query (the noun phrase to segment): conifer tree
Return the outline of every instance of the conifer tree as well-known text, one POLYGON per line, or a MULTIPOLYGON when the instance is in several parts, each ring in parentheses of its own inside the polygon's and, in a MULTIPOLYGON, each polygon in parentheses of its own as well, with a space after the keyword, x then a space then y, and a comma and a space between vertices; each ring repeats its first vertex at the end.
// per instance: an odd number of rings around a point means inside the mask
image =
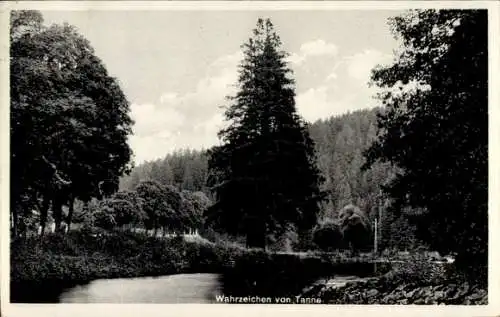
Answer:
POLYGON ((282 234, 291 225, 295 226, 300 233, 305 233, 315 225, 321 193, 319 189, 320 177, 315 164, 314 146, 305 123, 297 114, 295 104, 294 80, 285 60, 287 54, 281 50, 281 42, 270 20, 259 19, 251 37, 243 46, 244 58, 240 65, 238 88, 237 94, 227 99, 231 102, 225 114, 230 124, 227 128, 220 131, 219 136, 224 144, 211 150, 209 162, 210 176, 209 182, 213 187, 218 201, 208 212, 208 219, 230 233, 247 235, 247 246, 264 248, 267 234, 282 234))

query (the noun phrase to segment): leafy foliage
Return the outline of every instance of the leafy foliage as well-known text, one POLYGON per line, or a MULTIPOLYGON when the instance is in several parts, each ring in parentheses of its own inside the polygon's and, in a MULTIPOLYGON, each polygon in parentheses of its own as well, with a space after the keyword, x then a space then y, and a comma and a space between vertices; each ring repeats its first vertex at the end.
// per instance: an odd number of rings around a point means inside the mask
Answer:
POLYGON ((341 248, 343 245, 343 237, 342 233, 338 224, 334 222, 323 222, 325 223, 318 224, 313 231, 313 240, 316 245, 323 250, 327 251, 341 248))
POLYGON ((159 228, 163 228, 163 232, 180 233, 193 229, 199 229, 203 222, 203 211, 210 203, 209 199, 202 193, 184 191, 181 193, 174 187, 170 185, 165 186, 155 181, 145 181, 140 183, 137 187, 136 191, 142 202, 142 210, 144 210, 146 216, 143 220, 146 228, 155 230, 155 233, 159 228))
POLYGON ((11 197, 13 205, 17 207, 41 209, 41 221, 44 226, 48 207, 51 202, 55 221, 59 225, 62 220, 62 205, 72 205, 75 197, 87 201, 92 197, 100 197, 116 191, 119 177, 129 170, 131 151, 126 141, 131 129, 132 121, 129 116, 129 104, 115 79, 109 76, 100 59, 96 57, 90 43, 70 25, 43 26, 43 16, 38 11, 12 11, 11 20, 10 64, 11 128, 11 197))
POLYGON ((347 205, 339 212, 339 222, 342 234, 346 242, 350 244, 351 248, 356 251, 363 250, 369 250, 371 247, 370 243, 371 241, 371 225, 365 213, 361 211, 361 209, 353 205, 347 205))
POLYGON ((403 205, 422 208, 422 212, 417 217, 420 236, 433 248, 443 253, 457 253, 457 264, 472 269, 484 267, 487 262, 488 214, 488 73, 487 12, 483 10, 417 10, 392 19, 391 24, 395 34, 405 45, 393 65, 373 72, 373 83, 386 90, 379 96, 386 108, 378 119, 380 130, 379 138, 367 153, 370 163, 377 160, 390 162, 402 169, 386 190, 395 201, 396 210, 403 205), (397 88, 403 84, 406 88, 397 88))
POLYGON ((145 225, 147 229, 153 229, 157 230, 161 225, 162 220, 168 216, 172 211, 171 206, 169 206, 165 198, 166 194, 163 186, 156 182, 151 181, 147 181, 139 184, 136 190, 138 195, 144 201, 143 208, 144 211, 147 216, 145 220, 145 225))
POLYGON ((203 227, 204 223, 204 219, 203 214, 211 204, 210 199, 202 192, 193 192, 184 190, 181 194, 182 198, 182 202, 181 209, 185 211, 186 217, 186 224, 191 228, 195 228, 199 229, 203 227))

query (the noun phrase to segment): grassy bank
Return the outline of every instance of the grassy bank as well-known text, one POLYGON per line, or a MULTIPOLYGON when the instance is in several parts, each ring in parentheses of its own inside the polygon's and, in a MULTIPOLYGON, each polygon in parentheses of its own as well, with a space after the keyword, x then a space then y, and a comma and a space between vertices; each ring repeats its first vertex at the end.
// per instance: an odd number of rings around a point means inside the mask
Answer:
POLYGON ((63 236, 59 235, 49 235, 41 239, 35 237, 11 242, 11 301, 54 301, 54 297, 43 293, 47 289, 52 289, 56 295, 60 289, 102 278, 119 278, 163 275, 193 272, 220 272, 226 264, 234 262, 234 258, 241 254, 240 250, 225 248, 208 243, 186 242, 182 238, 162 239, 147 236, 142 234, 121 232, 112 234, 106 233, 95 235, 79 231, 75 231, 63 236))
POLYGON ((213 243, 203 239, 187 241, 180 237, 164 239, 131 232, 104 232, 98 235, 80 231, 75 231, 65 235, 49 235, 41 239, 34 237, 11 242, 11 302, 56 302, 61 291, 65 288, 103 278, 120 278, 165 275, 183 273, 221 273, 221 281, 226 295, 245 296, 254 294, 264 296, 293 296, 301 293, 302 289, 324 276, 333 276, 333 274, 369 275, 373 274, 373 264, 356 261, 350 263, 344 259, 340 260, 335 257, 329 259, 316 256, 306 257, 295 254, 279 254, 213 243))

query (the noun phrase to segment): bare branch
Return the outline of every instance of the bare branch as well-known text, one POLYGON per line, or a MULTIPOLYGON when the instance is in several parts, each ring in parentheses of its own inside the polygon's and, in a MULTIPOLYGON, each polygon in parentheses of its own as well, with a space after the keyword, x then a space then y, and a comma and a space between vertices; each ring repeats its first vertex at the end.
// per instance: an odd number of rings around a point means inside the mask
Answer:
POLYGON ((56 180, 64 185, 68 185, 72 184, 72 182, 61 177, 55 164, 49 161, 46 157, 42 155, 42 159, 52 168, 56 180))

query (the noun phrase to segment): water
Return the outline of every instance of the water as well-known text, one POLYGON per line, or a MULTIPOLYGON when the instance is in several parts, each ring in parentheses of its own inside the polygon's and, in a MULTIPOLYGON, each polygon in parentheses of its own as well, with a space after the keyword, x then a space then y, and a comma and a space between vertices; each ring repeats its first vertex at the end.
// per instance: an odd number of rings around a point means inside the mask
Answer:
MULTIPOLYGON (((343 286, 346 282, 363 279, 375 275, 373 263, 356 263, 337 265, 333 268, 329 267, 314 267, 302 272, 303 266, 294 267, 289 261, 286 265, 278 265, 279 268, 287 267, 287 272, 277 271, 268 264, 259 266, 254 262, 240 263, 240 265, 221 274, 204 273, 186 274, 177 274, 168 276, 112 279, 102 279, 93 281, 87 284, 76 286, 63 290, 57 298, 56 302, 66 303, 216 303, 216 295, 248 296, 252 295, 277 297, 278 296, 294 296, 299 294, 306 288, 317 283, 324 283, 334 287, 343 286)), ((54 302, 50 299, 45 302, 54 302)))
POLYGON ((91 283, 74 287, 62 293, 59 298, 59 303, 164 303, 211 303, 215 302, 215 296, 221 293, 221 286, 218 274, 204 274, 179 274, 167 276, 117 279, 104 279, 92 281, 91 283))
MULTIPOLYGON (((84 285, 79 285, 63 291, 58 300, 59 303, 160 303, 164 304, 173 303, 216 303, 216 295, 241 295, 238 289, 234 289, 234 286, 224 287, 223 282, 223 276, 220 274, 198 273, 200 274, 178 274, 169 276, 113 279, 104 279, 96 280, 84 285)), ((366 278, 360 278, 356 276, 337 276, 334 278, 318 279, 314 284, 319 283, 326 283, 330 286, 337 287, 343 286, 346 282, 363 280, 366 278)), ((244 289, 243 292, 253 293, 252 289, 244 289)), ((247 284, 243 281, 238 281, 235 285, 247 284)), ((269 288, 268 284, 265 288, 269 288)))

